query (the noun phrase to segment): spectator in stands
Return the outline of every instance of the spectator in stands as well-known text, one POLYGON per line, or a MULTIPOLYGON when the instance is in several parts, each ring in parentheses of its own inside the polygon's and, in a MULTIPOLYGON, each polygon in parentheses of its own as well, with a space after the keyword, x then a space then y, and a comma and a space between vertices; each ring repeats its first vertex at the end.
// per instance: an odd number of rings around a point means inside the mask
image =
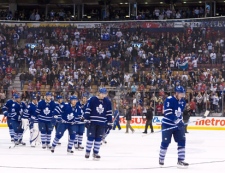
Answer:
POLYGON ((21 83, 20 87, 21 85, 21 90, 23 90, 24 85, 26 78, 26 76, 23 70, 22 73, 21 72, 19 79, 20 77, 20 85, 21 83))

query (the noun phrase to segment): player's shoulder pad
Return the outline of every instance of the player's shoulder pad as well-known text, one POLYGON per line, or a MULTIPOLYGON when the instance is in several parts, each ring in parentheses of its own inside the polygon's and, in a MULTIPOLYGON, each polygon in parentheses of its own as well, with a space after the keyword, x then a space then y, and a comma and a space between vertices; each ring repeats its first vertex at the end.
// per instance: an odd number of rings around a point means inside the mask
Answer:
POLYGON ((99 99, 95 96, 91 96, 93 97, 90 97, 89 102, 92 101, 98 100, 99 99))
POLYGON ((39 103, 41 103, 45 101, 46 100, 43 99, 39 100, 38 104, 39 103))
POLYGON ((112 102, 110 101, 109 98, 106 97, 102 100, 109 104, 112 102))
POLYGON ((8 103, 10 103, 15 102, 11 99, 9 99, 5 102, 8 103))
POLYGON ((166 99, 168 100, 174 98, 172 96, 168 96, 166 99))

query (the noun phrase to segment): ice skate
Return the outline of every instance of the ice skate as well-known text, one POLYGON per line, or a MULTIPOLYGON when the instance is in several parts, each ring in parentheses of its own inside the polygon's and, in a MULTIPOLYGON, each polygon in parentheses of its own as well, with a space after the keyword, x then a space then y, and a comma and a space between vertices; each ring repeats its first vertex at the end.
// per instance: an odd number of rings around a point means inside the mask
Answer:
POLYGON ((78 146, 78 150, 81 151, 85 148, 80 144, 78 146))
POLYGON ((163 167, 164 165, 164 160, 160 160, 159 158, 159 163, 160 167, 163 167))
POLYGON ((93 160, 97 160, 96 161, 100 160, 100 158, 101 158, 99 154, 93 154, 93 160))
POLYGON ((67 149, 67 154, 69 155, 71 155, 75 152, 71 149, 67 149))
POLYGON ((53 147, 51 147, 51 152, 54 153, 55 148, 53 147))
POLYGON ((188 168, 189 164, 183 161, 178 161, 177 164, 177 168, 186 169, 188 168))
POLYGON ((86 152, 85 157, 87 160, 90 156, 90 153, 86 152))
POLYGON ((46 147, 46 144, 42 144, 42 149, 46 149, 47 145, 46 147))

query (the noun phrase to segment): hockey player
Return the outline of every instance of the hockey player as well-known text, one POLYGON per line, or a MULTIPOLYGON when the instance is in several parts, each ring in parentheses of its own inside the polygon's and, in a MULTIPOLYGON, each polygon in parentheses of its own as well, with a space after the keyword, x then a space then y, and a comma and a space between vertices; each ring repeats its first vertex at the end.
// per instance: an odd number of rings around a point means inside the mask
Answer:
MULTIPOLYGON (((106 88, 100 88, 98 94, 98 96, 92 96, 88 102, 86 110, 84 116, 84 118, 90 121, 89 127, 87 129, 87 138, 86 151, 85 158, 89 158, 93 143, 94 143, 93 156, 95 160, 99 160, 100 159, 99 150, 101 145, 101 141, 105 130, 105 124, 108 123, 112 123, 112 114, 111 101, 110 101, 106 98, 105 97, 107 96, 107 92, 106 88)), ((112 124, 111 127, 112 129, 112 124)))
POLYGON ((27 108, 24 112, 22 118, 22 126, 24 127, 28 125, 29 125, 30 129, 30 143, 31 147, 34 147, 40 143, 40 137, 38 125, 38 118, 36 112, 38 101, 36 96, 34 96, 32 97, 32 101, 27 107, 27 108), (28 121, 30 122, 27 122, 28 121))
MULTIPOLYGON (((56 107, 64 104, 63 99, 64 98, 60 95, 58 95, 57 94, 55 103, 56 105, 55 104, 56 107)), ((52 121, 55 128, 55 132, 56 130, 57 132, 58 122, 55 122, 57 121, 53 118, 53 121, 52 121)), ((59 143, 58 141, 58 145, 61 145, 60 141, 59 143)))
POLYGON ((174 138, 175 142, 177 142, 178 146, 178 158, 177 167, 180 168, 186 168, 190 165, 188 163, 184 162, 185 158, 185 145, 186 141, 185 136, 185 132, 182 114, 186 104, 184 99, 183 98, 185 95, 185 90, 182 86, 178 86, 175 88, 175 92, 174 96, 168 96, 164 102, 164 117, 162 120, 162 130, 162 140, 160 150, 159 158, 159 162, 160 166, 164 166, 164 161, 167 150, 168 147, 171 141, 172 135, 174 138), (169 130, 165 130, 172 127, 176 127, 174 128, 169 130))
POLYGON ((120 118, 119 114, 120 116, 119 107, 117 104, 115 111, 114 112, 114 119, 113 130, 117 129, 116 128, 117 126, 119 130, 121 130, 120 123, 120 118))
POLYGON ((78 99, 76 96, 70 96, 70 103, 65 103, 57 106, 54 112, 54 117, 59 124, 57 129, 55 137, 52 144, 51 152, 54 153, 55 148, 61 138, 66 130, 68 130, 69 134, 69 138, 67 150, 68 154, 72 154, 73 153, 72 148, 73 147, 76 133, 75 134, 76 124, 76 118, 80 117, 82 114, 82 110, 78 103, 77 105, 78 99))
POLYGON ((9 128, 9 133, 11 138, 11 142, 14 142, 14 132, 15 134, 13 127, 12 128, 12 123, 10 117, 8 117, 8 114, 12 112, 9 111, 11 111, 11 107, 14 101, 15 97, 14 98, 15 94, 14 94, 12 99, 9 99, 4 105, 2 109, 2 110, 4 117, 7 117, 7 124, 9 128))
MULTIPOLYGON (((59 106, 64 104, 63 99, 61 95, 57 95, 56 97, 55 106, 59 106)), ((56 131, 57 129, 58 123, 56 122, 54 123, 55 129, 56 131)))
MULTIPOLYGON (((15 133, 14 134, 14 141, 16 145, 22 144, 23 145, 27 145, 23 142, 22 141, 23 133, 25 128, 23 129, 21 125, 21 117, 23 113, 23 112, 26 108, 26 106, 24 102, 21 102, 21 98, 19 94, 14 94, 14 100, 11 105, 9 111, 8 109, 8 113, 7 117, 8 117, 13 128, 15 133)), ((28 128, 27 126, 26 128, 28 128)))
MULTIPOLYGON (((83 150, 85 148, 82 145, 84 131, 85 129, 85 125, 83 124, 77 124, 76 129, 76 136, 74 145, 75 149, 79 150, 83 150)), ((86 106, 87 106, 88 94, 84 93, 86 94, 83 94, 82 99, 80 103, 80 105, 82 109, 82 113, 85 112, 86 106)), ((76 121, 81 122, 83 119, 83 113, 82 116, 77 119, 76 120, 76 121)))
POLYGON ((44 149, 46 149, 46 146, 49 150, 51 148, 50 143, 51 139, 51 135, 53 128, 53 122, 52 124, 53 116, 53 112, 55 108, 55 102, 51 99, 52 95, 51 92, 46 92, 46 98, 43 100, 39 101, 38 106, 36 110, 36 111, 38 118, 39 129, 41 133, 41 137, 42 147, 44 149))

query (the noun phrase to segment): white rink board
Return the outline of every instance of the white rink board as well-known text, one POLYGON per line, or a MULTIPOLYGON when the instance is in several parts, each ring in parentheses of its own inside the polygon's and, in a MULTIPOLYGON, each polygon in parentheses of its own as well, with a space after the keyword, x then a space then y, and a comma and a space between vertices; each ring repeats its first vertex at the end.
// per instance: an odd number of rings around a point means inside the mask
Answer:
MULTIPOLYGON (((204 118, 198 117, 192 117, 191 116, 190 121, 191 122, 188 126, 189 129, 194 130, 225 130, 225 117, 209 117, 202 119, 204 118), (193 122, 193 121, 197 121, 198 122, 193 122)), ((132 127, 136 128, 137 129, 144 128, 146 120, 141 117, 143 116, 133 116, 131 122, 132 127)), ((161 121, 163 117, 161 116, 154 116, 153 119, 153 125, 155 129, 160 129, 161 127, 161 121)), ((7 127, 6 118, 5 120, 3 115, 0 115, 0 127, 7 127)), ((122 117, 120 117, 120 124, 122 128, 125 128, 126 122, 126 120, 122 117)))
MULTIPOLYGON (((6 172, 27 173, 25 172, 38 173, 42 172, 51 173, 71 173, 77 172, 81 173, 85 172, 100 173, 137 173, 139 170, 142 173, 148 173, 152 171, 163 173, 180 173, 181 171, 187 173, 212 172, 223 172, 225 167, 225 152, 224 148, 225 144, 225 133, 222 131, 191 131, 186 137, 187 141, 186 154, 186 161, 191 164, 187 170, 181 170, 176 168, 177 156, 177 148, 176 143, 172 142, 168 150, 165 161, 165 168, 159 168, 158 163, 159 150, 161 137, 160 132, 143 137, 142 133, 143 129, 136 129, 134 133, 125 134, 125 130, 112 130, 107 138, 108 143, 101 146, 100 153, 101 157, 102 157, 100 161, 93 161, 91 157, 87 161, 84 157, 85 151, 75 151, 75 155, 67 155, 66 150, 67 141, 68 137, 66 132, 64 137, 61 139, 62 145, 56 147, 54 155, 48 150, 44 150, 40 147, 32 148, 28 145, 24 147, 20 146, 13 149, 8 149, 11 144, 7 128, 0 128, 0 151, 1 155, 0 160, 0 172, 6 172)), ((27 131, 24 138, 24 142, 28 143, 29 139, 29 132, 27 131)))

